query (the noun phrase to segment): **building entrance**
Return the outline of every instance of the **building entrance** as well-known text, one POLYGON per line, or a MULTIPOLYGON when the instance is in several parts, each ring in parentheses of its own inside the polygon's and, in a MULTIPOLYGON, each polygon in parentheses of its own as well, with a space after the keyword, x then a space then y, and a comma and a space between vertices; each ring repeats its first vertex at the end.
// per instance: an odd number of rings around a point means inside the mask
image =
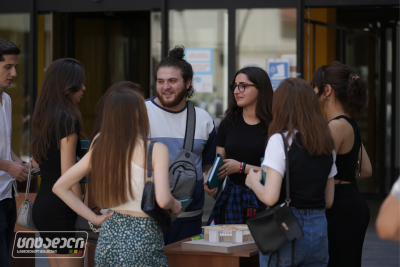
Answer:
POLYGON ((320 66, 337 60, 350 66, 354 73, 360 74, 368 83, 368 101, 366 109, 356 120, 361 132, 362 140, 370 158, 373 168, 373 177, 358 181, 360 191, 365 194, 378 194, 385 195, 390 191, 390 187, 399 175, 399 166, 400 162, 399 155, 400 147, 399 143, 400 97, 399 76, 394 74, 399 73, 399 16, 398 7, 387 7, 359 8, 314 8, 306 9, 305 18, 305 66, 306 74, 304 79, 311 80, 314 72, 320 66))
POLYGON ((146 98, 150 96, 150 23, 151 11, 115 12, 53 13, 53 43, 59 41, 59 45, 54 45, 53 55, 55 59, 63 57, 70 57, 78 59, 84 65, 86 73, 86 89, 85 96, 79 104, 82 115, 86 133, 90 136, 92 131, 95 118, 95 106, 99 99, 112 84, 122 81, 131 81, 142 85, 146 98))

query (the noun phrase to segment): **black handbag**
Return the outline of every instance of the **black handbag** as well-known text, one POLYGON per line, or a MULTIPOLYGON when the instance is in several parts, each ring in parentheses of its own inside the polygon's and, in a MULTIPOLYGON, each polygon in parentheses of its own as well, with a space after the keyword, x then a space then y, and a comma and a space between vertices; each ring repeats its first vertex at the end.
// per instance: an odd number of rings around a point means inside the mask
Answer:
POLYGON ((147 181, 144 187, 142 199, 141 203, 141 207, 142 211, 148 215, 156 220, 163 228, 167 229, 171 227, 172 223, 170 215, 167 211, 159 207, 156 200, 155 193, 155 187, 153 182, 152 171, 152 156, 153 146, 155 142, 152 141, 149 146, 148 156, 147 169, 147 181))
POLYGON ((289 176, 289 161, 286 143, 284 136, 281 132, 284 144, 286 159, 286 198, 285 202, 269 209, 256 214, 256 218, 248 219, 246 222, 258 248, 263 255, 264 255, 278 251, 282 247, 292 241, 292 267, 294 264, 294 251, 295 241, 301 239, 304 235, 302 228, 289 206, 290 201, 289 176))
MULTIPOLYGON (((82 216, 78 215, 77 218, 75 225, 75 229, 77 232, 75 233, 75 237, 78 238, 82 238, 86 239, 87 236, 88 238, 87 242, 93 243, 97 243, 98 238, 101 227, 93 224, 82 216), (85 231, 87 235, 84 233, 85 231)), ((87 189, 86 187, 84 196, 83 201, 84 202, 86 194, 87 189)), ((95 207, 91 208, 91 210, 98 208, 96 205, 95 207)), ((97 213, 95 214, 99 215, 103 214, 97 213)))

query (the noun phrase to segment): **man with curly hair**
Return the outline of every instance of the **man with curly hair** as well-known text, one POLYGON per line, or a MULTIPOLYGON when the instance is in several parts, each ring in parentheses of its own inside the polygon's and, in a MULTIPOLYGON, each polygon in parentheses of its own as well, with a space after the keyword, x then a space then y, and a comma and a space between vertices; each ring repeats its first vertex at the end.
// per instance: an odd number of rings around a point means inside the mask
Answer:
MULTIPOLYGON (((156 96, 146 100, 146 104, 150 123, 150 136, 151 140, 164 143, 169 149, 170 162, 182 149, 184 144, 187 113, 187 103, 186 98, 190 98, 194 92, 192 85, 193 75, 193 71, 192 67, 184 58, 184 47, 177 46, 169 52, 169 56, 160 61, 156 69, 155 86, 156 96)), ((214 161, 216 150, 216 132, 213 120, 205 110, 195 107, 196 118, 195 133, 193 149, 197 172, 197 182, 192 197, 192 202, 178 217, 173 223, 171 229, 163 229, 165 245, 170 244, 201 233, 202 219, 204 200, 203 173, 209 169, 214 161)))

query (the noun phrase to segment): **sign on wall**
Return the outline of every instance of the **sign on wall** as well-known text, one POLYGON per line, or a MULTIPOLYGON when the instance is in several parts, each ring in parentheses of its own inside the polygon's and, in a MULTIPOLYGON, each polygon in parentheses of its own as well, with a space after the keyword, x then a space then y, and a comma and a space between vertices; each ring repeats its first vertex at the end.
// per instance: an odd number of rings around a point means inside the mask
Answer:
POLYGON ((203 93, 209 93, 213 92, 213 48, 185 48, 185 60, 191 64, 194 72, 193 85, 196 92, 203 93))
POLYGON ((268 73, 271 80, 272 86, 274 90, 277 89, 282 80, 283 80, 290 77, 290 63, 288 58, 281 58, 277 59, 268 59, 268 73))

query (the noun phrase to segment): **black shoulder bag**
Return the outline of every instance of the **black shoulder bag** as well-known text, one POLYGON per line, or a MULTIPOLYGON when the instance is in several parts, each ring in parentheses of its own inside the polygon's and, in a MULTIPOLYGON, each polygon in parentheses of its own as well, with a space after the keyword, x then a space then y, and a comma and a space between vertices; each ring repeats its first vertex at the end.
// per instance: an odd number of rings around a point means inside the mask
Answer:
POLYGON ((255 218, 249 219, 246 222, 258 248, 263 255, 276 252, 282 247, 292 241, 291 264, 294 267, 294 253, 295 241, 301 239, 304 235, 302 228, 288 205, 291 201, 290 197, 289 178, 289 161, 287 148, 284 136, 281 132, 281 134, 284 144, 286 159, 286 198, 285 202, 281 204, 257 214, 255 218))
POLYGON ((152 156, 153 146, 155 142, 152 141, 149 146, 148 156, 147 169, 147 181, 144 187, 144 189, 141 203, 141 207, 142 211, 148 215, 156 220, 163 228, 167 229, 171 227, 172 223, 170 215, 167 211, 159 207, 156 200, 155 193, 155 187, 153 182, 152 167, 152 156))

